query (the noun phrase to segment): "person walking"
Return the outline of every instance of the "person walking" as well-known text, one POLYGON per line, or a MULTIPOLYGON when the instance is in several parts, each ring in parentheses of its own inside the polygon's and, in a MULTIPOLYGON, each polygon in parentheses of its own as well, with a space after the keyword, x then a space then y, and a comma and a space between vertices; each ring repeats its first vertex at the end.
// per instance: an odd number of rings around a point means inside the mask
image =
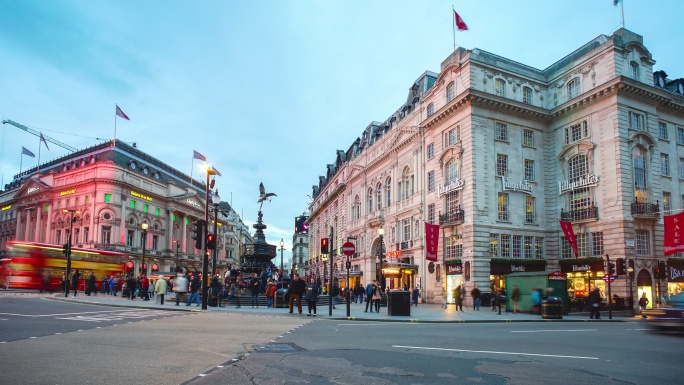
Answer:
POLYGON ((75 269, 71 277, 71 285, 73 289, 73 294, 72 298, 76 298, 78 286, 78 282, 81 276, 81 275, 78 269, 75 269))
POLYGON ((354 289, 354 296, 355 294, 354 302, 357 303, 363 304, 364 300, 364 289, 360 282, 357 282, 357 283, 354 289))
POLYGON ((176 306, 179 306, 180 298, 181 294, 183 294, 187 293, 188 289, 188 280, 183 274, 179 273, 178 273, 176 278, 174 282, 173 289, 175 293, 176 301, 176 306))
POLYGON ((295 273, 292 277, 292 281, 288 290, 289 300, 289 314, 293 314, 293 307, 296 300, 298 308, 298 312, 301 316, 302 312, 302 296, 306 288, 306 284, 303 280, 299 279, 299 275, 295 273))
POLYGON ((254 274, 249 282, 249 287, 251 295, 251 302, 252 308, 258 308, 258 300, 260 289, 260 281, 256 273, 252 273, 254 274))
POLYGON ((118 288, 119 276, 115 275, 111 277, 109 281, 110 292, 113 296, 117 296, 118 288))
POLYGON ((638 304, 641 311, 642 317, 642 318, 646 318, 646 316, 644 313, 645 310, 650 301, 649 300, 646 296, 646 292, 642 292, 642 296, 639 299, 638 304))
POLYGON ((367 312, 370 304, 370 312, 373 312, 372 300, 373 290, 375 285, 375 281, 371 281, 366 287, 365 293, 366 295, 366 306, 364 312, 367 312))
POLYGON ((599 312, 601 301, 601 295, 598 287, 594 287, 594 289, 590 292, 588 300, 590 309, 590 319, 600 319, 600 312, 599 312))
POLYGON ((340 289, 338 280, 334 278, 332 285, 330 296, 331 299, 333 304, 333 309, 337 309, 335 305, 339 304, 340 289))
POLYGON ((473 309, 477 311, 481 310, 480 309, 481 301, 481 293, 478 287, 479 286, 474 286, 474 287, 471 291, 471 296, 473 299, 473 309))
POLYGON ((313 316, 316 317, 316 303, 318 296, 320 293, 320 289, 316 282, 314 278, 310 278, 310 283, 306 287, 306 291, 305 298, 307 302, 308 313, 307 316, 311 316, 311 313, 313 309, 313 316))
POLYGON ((532 312, 541 315, 541 303, 542 299, 541 290, 534 287, 531 291, 531 298, 533 307, 532 312))
POLYGON ((144 302, 149 300, 149 291, 150 283, 148 278, 146 274, 144 273, 143 273, 140 286, 141 286, 141 291, 140 295, 144 302))
POLYGON ((274 306, 274 298, 277 290, 274 281, 273 283, 273 279, 269 279, 269 280, 266 286, 265 293, 267 303, 267 307, 270 308, 274 306))
POLYGON ((196 306, 200 306, 200 298, 199 294, 200 284, 199 276, 194 274, 189 283, 190 289, 190 293, 186 306, 190 306, 192 302, 196 302, 196 306))
POLYGON ((417 307, 418 303, 419 294, 419 290, 417 286, 414 286, 412 292, 412 299, 413 305, 417 307))
POLYGON ((375 309, 379 314, 380 302, 382 294, 382 291, 379 285, 374 285, 372 297, 373 304, 375 307, 375 309))
POLYGON ((100 294, 109 294, 109 277, 106 275, 105 275, 101 283, 101 289, 100 294))
POLYGON ((156 291, 158 296, 160 300, 160 304, 164 306, 164 298, 168 288, 168 282, 165 280, 163 275, 159 275, 158 279, 155 286, 156 291))
POLYGON ((97 295, 96 284, 96 280, 95 276, 93 272, 91 272, 88 277, 86 284, 85 291, 87 296, 90 296, 92 292, 94 294, 92 295, 97 295))
POLYGON ((454 289, 453 294, 455 306, 456 311, 463 311, 462 307, 461 286, 459 285, 454 289))
POLYGON ((496 298, 497 299, 496 303, 498 308, 498 315, 501 315, 502 304, 503 305, 505 306, 506 300, 506 293, 504 288, 500 288, 498 291, 496 298))
POLYGON ((511 300, 513 304, 513 313, 516 314, 517 312, 518 306, 518 302, 520 299, 520 290, 518 286, 517 285, 513 285, 511 296, 511 300))
POLYGON ((229 290, 228 289, 229 294, 227 298, 226 299, 226 303, 230 301, 234 297, 236 301, 236 308, 240 308, 241 307, 240 302, 239 295, 238 297, 239 292, 238 285, 237 283, 232 283, 229 290))

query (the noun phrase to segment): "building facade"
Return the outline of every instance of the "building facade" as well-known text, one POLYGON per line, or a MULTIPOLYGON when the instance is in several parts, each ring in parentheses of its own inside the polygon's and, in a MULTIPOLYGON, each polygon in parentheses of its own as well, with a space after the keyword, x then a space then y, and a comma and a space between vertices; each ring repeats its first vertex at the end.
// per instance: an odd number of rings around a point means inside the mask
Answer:
MULTIPOLYGON (((518 271, 564 272, 572 301, 581 301, 594 285, 604 291, 605 257, 624 260, 632 272, 616 278, 611 291, 624 299, 646 293, 652 304, 660 293, 679 292, 681 284, 671 276, 668 282, 653 276, 659 262, 664 261, 662 216, 684 207, 684 79, 668 80, 666 72, 653 70, 655 62, 639 35, 622 28, 610 36, 601 35, 542 71, 479 49, 458 49, 442 62, 440 73, 425 72, 411 85, 406 103, 386 121, 371 123, 346 151, 339 151, 313 190, 309 222, 313 245, 332 233, 332 264, 342 266, 339 249, 348 236, 357 239, 357 254, 351 263, 363 283, 382 277, 387 287, 420 286, 424 301, 439 302, 461 284, 468 292, 475 286, 488 293, 492 287, 504 287, 506 275, 518 271), (426 261, 425 222, 440 225, 438 261, 426 261), (577 240, 577 257, 559 226, 559 220, 570 222, 577 240)), ((329 258, 311 248, 309 269, 320 275, 329 258)), ((668 260, 676 265, 679 256, 668 260)))

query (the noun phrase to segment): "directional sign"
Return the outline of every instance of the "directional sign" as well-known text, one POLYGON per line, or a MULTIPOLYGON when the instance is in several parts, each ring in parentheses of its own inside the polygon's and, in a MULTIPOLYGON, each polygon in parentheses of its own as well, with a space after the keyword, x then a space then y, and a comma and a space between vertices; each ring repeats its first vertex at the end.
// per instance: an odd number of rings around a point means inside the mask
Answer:
POLYGON ((602 279, 606 282, 609 282, 607 281, 613 282, 615 280, 615 276, 611 275, 605 274, 602 279))
POLYGON ((355 246, 354 244, 350 242, 347 242, 342 245, 342 251, 344 255, 348 256, 352 256, 355 252, 355 246))

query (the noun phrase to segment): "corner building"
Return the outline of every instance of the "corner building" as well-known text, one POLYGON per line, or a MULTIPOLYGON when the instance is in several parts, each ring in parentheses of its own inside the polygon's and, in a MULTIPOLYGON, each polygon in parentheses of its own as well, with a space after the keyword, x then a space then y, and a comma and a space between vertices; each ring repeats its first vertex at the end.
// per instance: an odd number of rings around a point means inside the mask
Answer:
MULTIPOLYGON (((383 270, 387 288, 420 285, 424 301, 438 303, 446 296, 450 302, 455 287, 463 284, 468 293, 476 285, 487 294, 492 286, 504 287, 506 274, 519 271, 565 272, 572 310, 579 310, 590 287, 597 286, 604 292, 605 256, 624 259, 633 276, 621 275, 612 283, 612 293, 624 299, 621 303, 629 308, 628 298, 646 293, 652 304, 659 294, 681 290, 677 279, 658 279, 653 275, 658 262, 663 260, 663 215, 680 212, 684 202, 684 79, 669 80, 665 71, 653 71, 655 61, 638 34, 621 28, 611 36, 601 35, 542 71, 479 49, 457 49, 441 65, 440 73, 425 72, 411 85, 406 103, 384 122, 372 122, 346 151, 337 150, 336 158, 313 188, 314 200, 310 206, 310 234, 314 245, 333 228, 333 261, 335 273, 345 265, 339 250, 348 237, 356 237, 357 251, 351 265, 364 284, 379 276, 380 228, 384 229, 383 270), (440 225, 438 261, 426 261, 425 222, 440 225), (577 240, 579 259, 575 257, 559 225, 559 220, 571 222, 577 240)), ((322 275, 328 260, 312 247, 309 256, 311 271, 322 275)), ((680 254, 668 262, 682 261, 680 254)), ((465 305, 473 304, 467 293, 465 305)))

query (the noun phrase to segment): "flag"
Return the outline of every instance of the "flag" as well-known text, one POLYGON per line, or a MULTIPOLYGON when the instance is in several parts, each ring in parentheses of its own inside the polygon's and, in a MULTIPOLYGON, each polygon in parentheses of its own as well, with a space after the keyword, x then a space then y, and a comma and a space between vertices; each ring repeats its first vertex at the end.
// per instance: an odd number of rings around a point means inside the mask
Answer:
POLYGON ((623 0, 615 0, 613 1, 614 5, 615 6, 616 6, 623 0))
POLYGON ((577 241, 573 231, 571 222, 558 221, 560 222, 561 229, 563 230, 563 231, 567 240, 571 247, 574 253, 576 258, 578 258, 578 252, 577 241))
POLYGON ((684 212, 673 215, 667 215, 663 216, 664 224, 664 255, 667 256, 675 253, 684 251, 684 232, 682 226, 684 223, 684 212))
POLYGON ((214 167, 212 165, 212 169, 214 173, 218 176, 222 176, 220 172, 214 167))
POLYGON ((116 105, 116 115, 127 120, 130 120, 128 116, 116 105))
POLYGON ((201 154, 198 152, 194 150, 193 149, 194 153, 193 159, 198 159, 206 162, 206 157, 201 154))
POLYGON ((24 147, 22 145, 22 155, 26 155, 35 158, 35 154, 30 151, 24 147))
POLYGON ((47 149, 49 150, 49 147, 46 141, 46 140, 42 134, 41 132, 40 134, 40 141, 44 143, 47 149))
POLYGON ((435 225, 425 222, 426 248, 426 260, 434 262, 438 260, 437 255, 438 246, 439 242, 439 225, 435 225))
POLYGON ((468 28, 466 24, 457 12, 454 9, 454 13, 455 21, 456 25, 459 31, 464 31, 468 30, 468 28))

